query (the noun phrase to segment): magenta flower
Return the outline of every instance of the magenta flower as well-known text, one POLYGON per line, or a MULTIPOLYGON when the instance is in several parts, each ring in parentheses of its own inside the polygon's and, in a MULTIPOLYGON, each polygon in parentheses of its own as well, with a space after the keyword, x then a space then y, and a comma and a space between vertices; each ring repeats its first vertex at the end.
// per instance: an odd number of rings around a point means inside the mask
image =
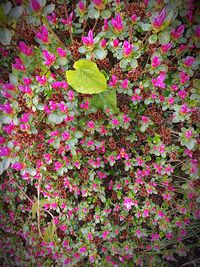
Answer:
POLYGON ((84 2, 80 1, 78 4, 79 11, 82 13, 84 13, 85 9, 85 5, 84 2))
POLYGON ((33 92, 31 88, 29 86, 19 85, 18 87, 20 91, 21 91, 26 94, 31 95, 33 94, 33 92))
POLYGON ((147 209, 145 209, 142 214, 143 217, 148 217, 149 215, 149 210, 147 209))
POLYGON ((190 79, 190 75, 189 77, 184 71, 181 71, 180 74, 180 82, 181 84, 185 84, 187 80, 188 81, 190 79))
POLYGON ((87 251, 87 247, 81 247, 79 250, 80 253, 85 253, 87 251))
POLYGON ((153 86, 163 88, 163 90, 166 86, 164 82, 163 82, 165 79, 166 75, 167 74, 164 73, 160 74, 157 78, 153 78, 151 81, 153 85, 153 86))
POLYGON ((126 79, 122 81, 121 86, 122 88, 127 89, 129 84, 129 80, 127 79, 126 79))
POLYGON ((41 10, 41 6, 39 2, 36 0, 30 0, 30 4, 32 9, 35 13, 39 12, 41 10))
POLYGON ((161 46, 161 52, 164 53, 168 52, 172 46, 172 44, 170 43, 162 45, 161 46))
POLYGON ((150 119, 148 117, 144 116, 141 117, 143 123, 147 124, 148 122, 149 124, 150 119))
POLYGON ((180 38, 183 33, 185 29, 185 25, 183 24, 177 27, 177 28, 172 30, 171 33, 171 35, 173 39, 177 39, 180 38))
POLYGON ((127 57, 131 55, 132 53, 133 47, 134 46, 127 41, 124 41, 123 47, 124 55, 127 57))
POLYGON ((109 231, 107 230, 102 233, 102 238, 105 239, 106 239, 109 234, 109 231))
POLYGON ((96 6, 98 7, 102 5, 103 4, 102 0, 92 0, 92 1, 95 5, 96 6))
POLYGON ((160 27, 162 26, 167 14, 166 12, 166 8, 163 8, 161 12, 159 13, 157 17, 154 18, 153 23, 154 28, 158 29, 162 28, 160 27))
POLYGON ((129 157, 127 153, 126 153, 124 148, 122 148, 116 159, 126 158, 124 159, 128 160, 129 158, 129 157))
POLYGON ((118 39, 114 39, 113 42, 114 49, 115 48, 117 48, 119 44, 119 40, 118 39))
POLYGON ((23 131, 29 131, 30 129, 30 125, 28 124, 20 124, 20 129, 23 131))
POLYGON ((6 156, 6 157, 10 155, 11 151, 11 149, 7 147, 0 147, 0 156, 3 157, 1 156, 6 156))
POLYGON ((193 134, 192 130, 189 130, 185 132, 185 138, 190 139, 193 135, 193 134))
POLYGON ((47 81, 47 79, 45 75, 41 76, 36 76, 36 80, 38 81, 40 85, 45 85, 47 81))
POLYGON ((94 43, 93 35, 93 31, 91 29, 88 33, 88 36, 86 37, 82 37, 82 41, 84 45, 89 46, 87 47, 92 48, 94 43))
POLYGON ((58 23, 57 22, 57 19, 56 14, 54 11, 52 14, 47 16, 47 19, 54 24, 58 23))
POLYGON ((106 31, 108 30, 108 20, 106 19, 104 19, 104 25, 103 30, 106 31))
POLYGON ((171 106, 174 102, 174 99, 175 98, 171 97, 168 99, 168 102, 171 106))
POLYGON ((65 141, 70 139, 70 137, 71 137, 69 132, 66 131, 62 133, 62 139, 65 141))
POLYGON ((45 50, 43 50, 43 55, 45 59, 45 65, 50 66, 54 63, 56 59, 55 55, 50 53, 49 51, 45 50))
POLYGON ((111 19, 111 23, 114 28, 114 29, 117 33, 122 32, 124 28, 122 19, 120 14, 117 14, 116 17, 111 19))
POLYGON ((36 33, 36 37, 42 41, 44 43, 48 43, 49 42, 48 35, 48 31, 46 27, 47 26, 42 26, 40 30, 41 31, 36 33))
POLYGON ((198 38, 200 38, 200 25, 197 25, 195 31, 195 36, 198 38))
POLYGON ((12 165, 11 167, 16 170, 23 170, 25 167, 25 163, 19 162, 17 162, 13 164, 12 165))
POLYGON ((151 64, 152 68, 154 68, 158 67, 161 63, 161 62, 158 56, 154 56, 152 59, 151 64))
POLYGON ((72 26, 74 13, 73 10, 69 15, 68 17, 67 15, 67 19, 63 19, 61 20, 63 24, 70 26, 72 26))
POLYGON ((184 61, 184 64, 188 67, 189 67, 193 64, 195 60, 194 57, 190 56, 187 56, 184 61))
POLYGON ((21 71, 25 71, 26 69, 21 59, 19 58, 15 58, 15 63, 13 64, 12 65, 13 68, 21 71))
POLYGON ((134 204, 133 200, 131 198, 127 198, 127 196, 124 200, 123 204, 128 211, 129 211, 134 204))
POLYGON ((21 41, 20 40, 19 45, 18 47, 21 52, 28 56, 32 56, 33 55, 33 51, 32 48, 27 45, 25 44, 27 43, 25 43, 21 41))
POLYGON ((57 51, 60 57, 66 57, 67 52, 60 47, 59 48, 58 46, 57 51))
POLYGON ((131 17, 131 21, 135 24, 137 20, 137 15, 135 14, 134 13, 131 17))
POLYGON ((105 48, 107 43, 105 39, 102 39, 101 42, 101 47, 104 48, 105 48))

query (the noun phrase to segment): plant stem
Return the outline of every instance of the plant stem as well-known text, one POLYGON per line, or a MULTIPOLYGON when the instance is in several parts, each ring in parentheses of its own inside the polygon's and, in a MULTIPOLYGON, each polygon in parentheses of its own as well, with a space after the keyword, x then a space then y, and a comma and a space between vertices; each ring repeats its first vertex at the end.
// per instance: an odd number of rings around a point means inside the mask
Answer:
POLYGON ((37 203, 38 201, 37 214, 37 222, 39 234, 43 241, 44 239, 44 238, 41 232, 40 223, 40 192, 41 182, 41 178, 40 178, 38 183, 37 196, 38 194, 38 199, 37 203))

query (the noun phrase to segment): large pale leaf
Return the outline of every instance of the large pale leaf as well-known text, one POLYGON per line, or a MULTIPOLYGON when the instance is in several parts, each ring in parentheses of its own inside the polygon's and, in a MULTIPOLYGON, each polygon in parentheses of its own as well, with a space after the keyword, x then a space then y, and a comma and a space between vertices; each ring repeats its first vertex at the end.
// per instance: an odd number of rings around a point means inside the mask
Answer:
POLYGON ((119 111, 118 106, 117 108, 117 103, 116 92, 114 90, 110 90, 103 93, 93 96, 92 101, 91 99, 91 104, 97 108, 100 109, 107 108, 111 109, 113 113, 118 113, 119 111))
POLYGON ((54 240, 56 237, 56 226, 52 220, 51 222, 48 226, 44 228, 44 239, 47 243, 48 242, 54 241, 54 240))
POLYGON ((76 62, 75 62, 73 66, 75 70, 72 70, 66 71, 67 80, 68 84, 72 86, 75 91, 85 94, 95 94, 100 93, 106 90, 107 89, 107 85, 106 80, 103 74, 99 70, 95 62, 83 59, 76 62))

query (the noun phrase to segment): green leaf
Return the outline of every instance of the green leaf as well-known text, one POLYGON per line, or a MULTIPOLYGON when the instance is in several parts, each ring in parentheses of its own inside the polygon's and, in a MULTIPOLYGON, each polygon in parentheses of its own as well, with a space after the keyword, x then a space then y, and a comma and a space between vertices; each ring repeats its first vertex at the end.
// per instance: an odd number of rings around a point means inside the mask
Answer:
POLYGON ((58 64, 62 66, 66 65, 67 63, 67 59, 65 58, 58 58, 56 62, 58 64))
POLYGON ((103 93, 93 96, 93 98, 91 100, 91 104, 97 108, 100 109, 107 108, 111 109, 113 113, 118 113, 119 111, 118 106, 117 108, 117 103, 116 92, 114 90, 110 90, 103 93))
POLYGON ((79 47, 78 52, 81 53, 85 53, 87 50, 84 46, 80 46, 82 47, 79 47))
POLYGON ((157 34, 153 34, 148 38, 150 39, 148 39, 150 44, 155 44, 157 41, 157 34))
POLYGON ((95 9, 90 9, 88 13, 88 17, 94 19, 96 19, 100 17, 100 13, 99 10, 95 9))
POLYGON ((200 79, 194 79, 193 82, 193 86, 198 89, 200 89, 200 79))
POLYGON ((130 60, 127 58, 123 58, 120 62, 120 67, 122 68, 126 68, 130 60))
POLYGON ((47 15, 52 13, 53 12, 55 8, 55 4, 50 4, 46 6, 43 11, 43 15, 47 15))
POLYGON ((23 6, 18 6, 14 7, 11 11, 10 10, 9 17, 17 19, 22 15, 24 10, 23 6))
POLYGON ((48 117, 48 122, 56 124, 58 124, 62 123, 63 119, 67 116, 64 114, 50 114, 48 117))
POLYGON ((111 12, 108 10, 104 10, 101 12, 101 16, 105 19, 107 19, 111 17, 111 12))
POLYGON ((106 80, 104 76, 99 70, 97 66, 94 62, 88 60, 82 59, 74 63, 73 68, 74 66, 75 70, 72 70, 66 71, 66 75, 68 84, 72 86, 75 91, 85 94, 97 94, 102 92, 106 90, 107 89, 107 85, 106 80))
POLYGON ((97 48, 92 52, 94 52, 94 56, 95 55, 97 59, 102 60, 106 57, 107 53, 106 52, 103 48, 97 48))
POLYGON ((141 23, 141 27, 143 31, 148 31, 152 30, 152 25, 147 23, 141 23))
POLYGON ((7 20, 6 17, 5 12, 2 6, 0 6, 0 25, 1 25, 5 24, 7 20))
POLYGON ((138 64, 138 63, 137 59, 133 58, 130 63, 131 67, 133 68, 137 68, 138 64))
POLYGON ((2 8, 3 9, 3 13, 6 15, 8 15, 8 14, 10 11, 12 7, 12 6, 11 2, 9 2, 5 3, 1 8, 0 6, 0 10, 2 8))
POLYGON ((161 32, 159 33, 158 34, 158 38, 161 44, 165 44, 169 43, 170 39, 170 35, 166 32, 161 32))
MULTIPOLYGON (((33 220, 34 219, 36 215, 38 208, 38 200, 36 200, 32 205, 31 211, 32 215, 33 220)), ((41 199, 39 202, 40 209, 41 208, 43 208, 45 204, 47 204, 50 202, 46 199, 41 199)))
POLYGON ((7 45, 10 44, 12 36, 11 31, 10 31, 6 28, 2 29, 0 29, 0 41, 3 45, 7 45))
POLYGON ((52 220, 51 222, 48 226, 44 228, 44 239, 46 242, 50 242, 54 240, 56 232, 56 226, 52 220))

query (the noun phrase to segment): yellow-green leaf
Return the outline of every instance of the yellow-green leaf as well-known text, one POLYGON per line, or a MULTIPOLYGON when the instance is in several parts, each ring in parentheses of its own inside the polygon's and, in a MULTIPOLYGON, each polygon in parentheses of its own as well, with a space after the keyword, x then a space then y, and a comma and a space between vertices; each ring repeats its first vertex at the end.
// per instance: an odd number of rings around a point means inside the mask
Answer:
POLYGON ((44 240, 47 242, 55 241, 54 240, 56 232, 56 225, 51 221, 48 226, 44 228, 44 240))
MULTIPOLYGON (((38 208, 38 200, 36 200, 32 205, 31 211, 32 213, 32 218, 34 219, 36 215, 38 208)), ((43 208, 45 204, 49 203, 50 202, 46 199, 41 199, 39 202, 40 209, 41 208, 43 208)))
POLYGON ((83 59, 80 60, 76 62, 75 62, 73 66, 75 70, 72 70, 66 71, 66 75, 68 84, 72 86, 75 91, 85 94, 97 94, 102 92, 106 90, 107 89, 107 85, 106 80, 104 76, 100 71, 95 63, 91 61, 83 59))

